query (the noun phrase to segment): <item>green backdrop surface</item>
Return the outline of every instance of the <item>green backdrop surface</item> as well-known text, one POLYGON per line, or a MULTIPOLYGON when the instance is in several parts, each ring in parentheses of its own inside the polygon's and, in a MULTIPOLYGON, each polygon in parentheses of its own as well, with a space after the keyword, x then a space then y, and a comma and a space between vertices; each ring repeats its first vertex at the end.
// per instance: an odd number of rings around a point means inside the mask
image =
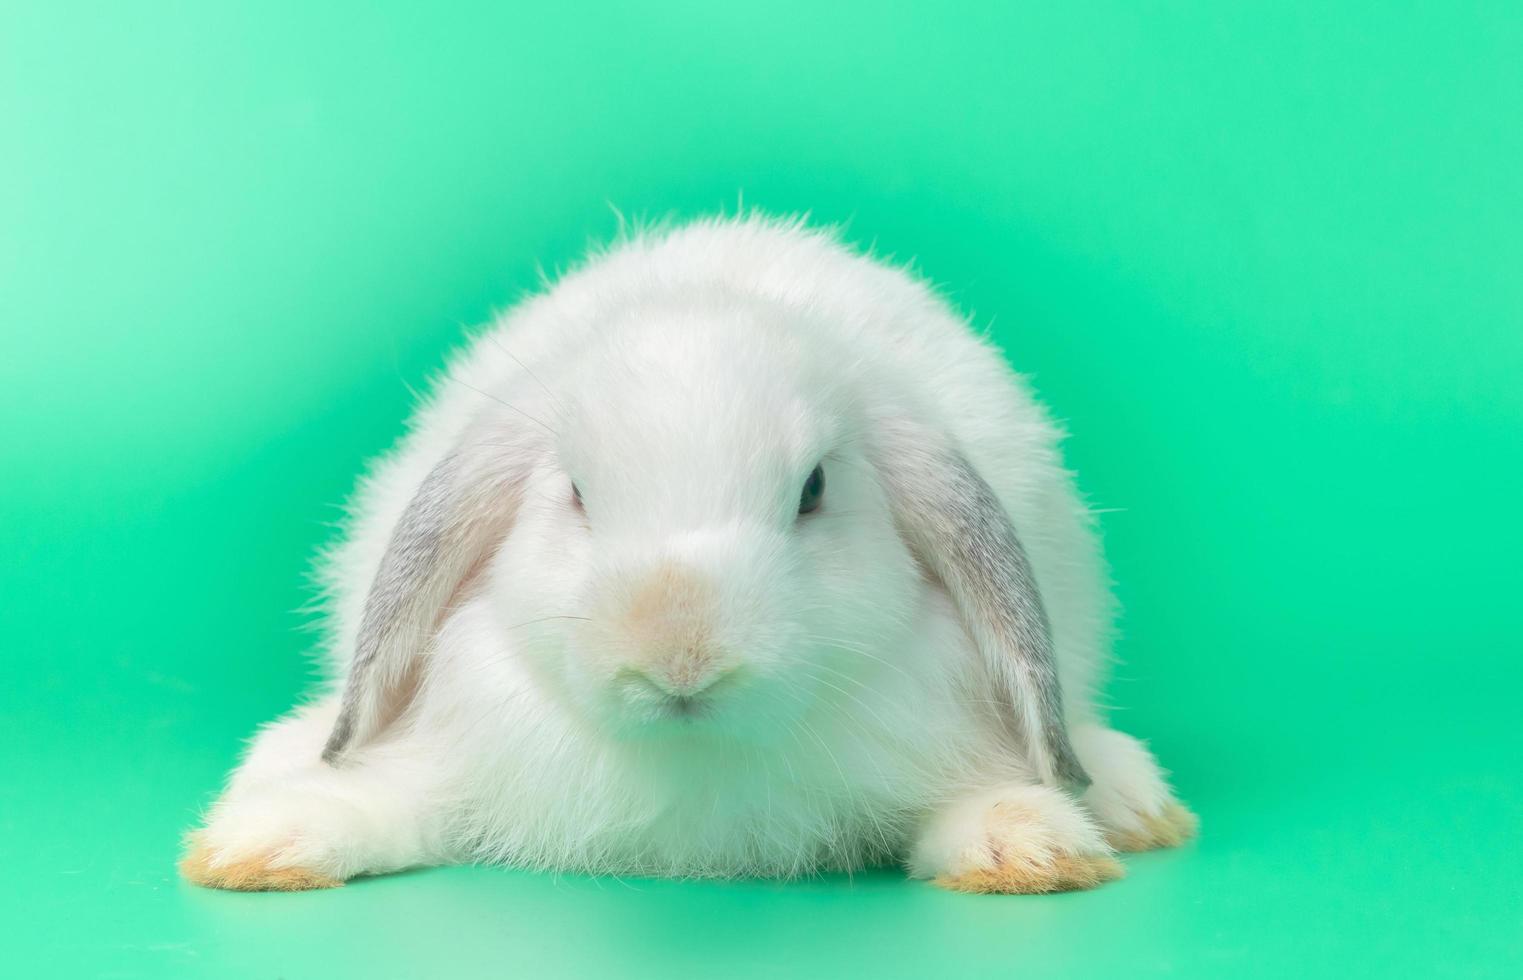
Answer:
POLYGON ((1523 737, 1519 723, 1523 436, 1523 17, 1516 3, 627 4, 3 2, 0 8, 0 930, 11 976, 779 976, 1517 976, 1523 969, 1523 737), (1198 845, 1128 859, 1127 879, 1090 893, 1028 899, 952 896, 886 871, 791 884, 613 881, 488 869, 427 870, 300 896, 195 891, 173 875, 178 836, 209 799, 248 733, 289 706, 310 679, 302 574, 362 464, 398 434, 417 388, 460 335, 616 228, 615 215, 693 215, 746 205, 804 211, 918 265, 993 334, 1071 428, 1070 461, 1099 509, 1124 611, 1113 699, 1118 725, 1150 740, 1204 820, 1198 845))

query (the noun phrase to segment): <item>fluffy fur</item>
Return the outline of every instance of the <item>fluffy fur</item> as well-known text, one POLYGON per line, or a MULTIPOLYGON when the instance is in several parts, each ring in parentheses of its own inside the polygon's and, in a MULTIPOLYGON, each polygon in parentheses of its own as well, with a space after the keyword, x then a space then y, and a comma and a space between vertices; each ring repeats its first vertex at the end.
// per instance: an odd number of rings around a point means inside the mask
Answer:
POLYGON ((1102 725, 1093 697, 1108 641, 1111 602, 1091 520, 1057 452, 1061 433, 1019 376, 922 282, 795 221, 716 219, 625 239, 504 316, 455 357, 404 438, 361 485, 343 541, 324 558, 334 675, 355 687, 355 653, 401 537, 419 534, 410 562, 454 562, 420 599, 374 640, 410 653, 370 666, 382 680, 351 704, 357 728, 322 759, 340 712, 339 687, 261 731, 189 848, 182 872, 203 885, 242 889, 314 888, 406 867, 471 861, 603 873, 689 876, 792 875, 890 862, 959 890, 1039 892, 1090 886, 1120 875, 1111 850, 1176 844, 1195 829, 1142 744, 1102 725), (995 686, 949 593, 898 531, 881 472, 895 460, 875 443, 882 418, 902 415, 945 435, 993 489, 1023 544, 1048 618, 1067 728, 1092 785, 1079 797, 1042 779, 1007 720, 1013 706, 995 686), (421 509, 416 499, 446 458, 483 475, 456 503, 421 509), (797 515, 799 486, 821 461, 828 481, 819 512, 797 515))

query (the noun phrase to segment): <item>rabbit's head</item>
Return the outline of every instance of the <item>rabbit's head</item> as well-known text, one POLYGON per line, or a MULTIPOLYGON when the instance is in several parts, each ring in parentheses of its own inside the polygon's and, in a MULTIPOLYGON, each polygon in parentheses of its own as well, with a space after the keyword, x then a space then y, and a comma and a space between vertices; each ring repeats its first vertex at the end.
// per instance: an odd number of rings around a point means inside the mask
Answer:
MULTIPOLYGON (((729 309, 637 314, 610 327, 597 347, 578 352, 544 379, 532 402, 542 450, 525 479, 516 519, 487 576, 507 644, 527 658, 547 684, 620 736, 694 732, 765 740, 823 689, 851 690, 877 669, 912 605, 919 575, 867 453, 867 421, 850 365, 824 357, 798 324, 776 322, 771 311, 729 309)), ((509 429, 524 424, 509 408, 486 406, 509 429)))
POLYGON ((1024 552, 1000 500, 887 357, 863 357, 848 326, 811 322, 808 309, 722 297, 604 314, 595 342, 522 361, 512 349, 512 327, 480 344, 469 375, 484 386, 451 376, 481 396, 474 415, 423 482, 398 522, 367 599, 338 720, 324 755, 331 762, 396 718, 419 681, 423 652, 453 603, 484 588, 497 612, 501 651, 530 665, 543 685, 618 738, 670 733, 765 740, 827 690, 849 697, 901 644, 925 578, 945 588, 980 651, 991 703, 1006 702, 1005 719, 1043 779, 1077 788, 1087 780, 1068 743, 1045 613, 1024 552))

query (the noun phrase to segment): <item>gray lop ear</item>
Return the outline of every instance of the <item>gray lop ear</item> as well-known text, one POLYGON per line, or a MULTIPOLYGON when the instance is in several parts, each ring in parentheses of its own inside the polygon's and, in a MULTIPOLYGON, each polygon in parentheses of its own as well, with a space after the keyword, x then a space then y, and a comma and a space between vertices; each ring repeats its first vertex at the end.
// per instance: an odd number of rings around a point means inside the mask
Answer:
POLYGON ((368 594, 342 694, 340 712, 321 757, 336 765, 352 747, 365 743, 400 714, 419 679, 419 661, 454 598, 505 535, 517 509, 523 460, 503 455, 502 448, 464 445, 443 458, 427 475, 397 523, 368 594))
POLYGON ((919 560, 943 582, 982 655, 984 663, 1011 712, 1009 719, 1026 747, 1029 762, 1043 781, 1079 793, 1091 782, 1073 751, 1066 726, 1049 622, 1028 559, 1011 520, 992 488, 960 450, 926 426, 900 419, 880 423, 877 468, 899 528, 919 560))

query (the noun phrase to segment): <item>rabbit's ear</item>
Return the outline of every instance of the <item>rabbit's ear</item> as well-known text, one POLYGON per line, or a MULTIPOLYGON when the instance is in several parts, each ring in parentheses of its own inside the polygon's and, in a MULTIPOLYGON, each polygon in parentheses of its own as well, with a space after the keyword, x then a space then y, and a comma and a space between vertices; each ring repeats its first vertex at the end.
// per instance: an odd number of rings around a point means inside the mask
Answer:
POLYGON ((369 740, 400 714, 418 683, 421 658, 449 607, 507 533, 518 507, 522 481, 531 459, 526 451, 469 437, 431 469, 396 524, 364 606, 355 647, 343 689, 340 712, 321 757, 335 764, 352 748, 369 740))
POLYGON ((1090 783, 1073 750, 1066 727, 1049 623, 1026 553, 1008 514, 991 487, 961 451, 945 437, 922 424, 902 418, 879 420, 873 454, 897 524, 918 560, 944 583, 971 637, 975 640, 1000 700, 1008 706, 1007 719, 1026 748, 1029 761, 1042 781, 1078 792, 1090 783))

